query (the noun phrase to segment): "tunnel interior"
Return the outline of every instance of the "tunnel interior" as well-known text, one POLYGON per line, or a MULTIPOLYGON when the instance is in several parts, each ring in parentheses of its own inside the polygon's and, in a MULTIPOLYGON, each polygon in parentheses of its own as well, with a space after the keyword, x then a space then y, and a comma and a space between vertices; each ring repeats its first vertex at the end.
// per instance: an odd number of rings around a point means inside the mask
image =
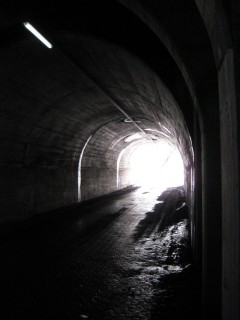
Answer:
POLYGON ((4 191, 8 193, 5 212, 7 216, 0 219, 17 219, 39 213, 65 205, 100 196, 115 191, 120 187, 127 187, 129 182, 126 173, 129 169, 120 164, 121 169, 117 172, 118 158, 122 151, 132 144, 130 136, 138 135, 137 144, 165 140, 178 149, 182 156, 185 170, 185 189, 191 190, 189 175, 193 166, 193 154, 190 136, 181 110, 170 91, 155 72, 143 61, 125 49, 105 41, 86 36, 66 33, 53 33, 57 43, 64 43, 64 51, 71 47, 71 52, 63 52, 61 44, 49 50, 30 34, 7 46, 1 52, 1 60, 3 64, 1 81, 4 94, 2 103, 5 119, 4 124, 7 137, 6 147, 2 150, 4 167, 3 172, 8 188, 4 191), (11 113, 17 110, 16 120, 11 124, 11 113), (117 175, 122 183, 117 183, 117 175), (13 179, 9 180, 9 173, 13 179))
MULTIPOLYGON (((68 4, 66 16, 65 7, 57 19, 50 19, 51 6, 45 13, 43 4, 39 5, 38 12, 29 5, 18 9, 18 15, 14 16, 8 4, 4 13, 12 18, 2 22, 9 35, 1 49, 0 55, 1 67, 1 90, 2 130, 4 138, 1 155, 1 171, 3 190, 1 223, 29 222, 38 236, 38 241, 28 228, 27 237, 32 237, 32 244, 26 244, 22 234, 17 241, 22 243, 23 250, 22 255, 31 258, 34 266, 39 264, 39 258, 32 253, 34 245, 42 252, 54 252, 55 261, 69 261, 64 253, 60 253, 54 242, 69 243, 68 231, 72 235, 71 248, 80 242, 78 232, 93 236, 89 226, 96 220, 103 224, 102 233, 113 219, 121 223, 128 206, 127 201, 138 203, 139 209, 128 218, 133 234, 127 250, 138 250, 139 243, 147 237, 152 240, 151 250, 159 250, 158 266, 156 275, 170 273, 168 265, 172 265, 174 272, 180 272, 189 262, 190 235, 189 222, 193 223, 193 184, 192 177, 194 162, 192 141, 183 111, 167 84, 166 75, 171 78, 175 68, 175 82, 179 74, 175 64, 167 55, 164 46, 156 47, 161 56, 152 64, 157 54, 150 49, 159 40, 138 18, 119 3, 106 2, 91 9, 88 1, 82 1, 82 13, 75 14, 68 4), (124 190, 131 190, 144 184, 149 189, 155 187, 156 191, 151 198, 145 189, 125 202, 121 208, 113 201, 107 208, 112 214, 94 213, 96 209, 85 209, 84 203, 124 190), (66 210, 65 216, 74 217, 75 227, 70 226, 70 220, 64 223, 64 229, 58 225, 56 233, 51 236, 48 231, 57 213, 61 217, 62 208, 66 210), (27 22, 36 28, 52 44, 49 49, 26 28, 27 22), (164 197, 157 199, 166 188, 174 186, 180 189, 174 189, 171 204, 164 197), (127 29, 132 31, 126 37, 118 27, 123 13, 127 29), (135 29, 142 30, 145 43, 140 44, 135 35, 135 29), (45 220, 50 225, 43 227, 42 235, 34 222, 45 220), (76 213, 68 212, 67 208, 80 203, 84 206, 76 213), (179 166, 175 163, 169 168, 174 153, 178 155, 179 166), (113 11, 112 17, 106 16, 105 5, 110 6, 113 11), (145 168, 136 169, 140 160, 145 161, 145 168), (181 172, 177 182, 171 181, 181 172), (164 81, 158 71, 162 68, 164 81), (96 16, 99 9, 104 16, 96 16), (143 153, 148 154, 148 159, 144 160, 143 153), (186 212, 185 200, 189 208, 186 212), (33 219, 42 216, 43 220, 33 219), (169 65, 167 74, 165 64, 169 65)), ((138 269, 152 271, 152 259, 142 253, 142 245, 138 256, 132 258, 132 267, 121 267, 126 274, 139 273, 138 269), (145 256, 148 265, 142 265, 141 258, 145 256)), ((9 278, 9 284, 2 284, 6 293, 12 287, 15 292, 21 282, 11 265, 9 258, 17 249, 12 241, 11 251, 3 252, 15 285, 9 278)), ((26 289, 23 295, 29 310, 25 317, 32 317, 35 308, 26 289)), ((32 278, 32 271, 24 267, 24 262, 19 264, 20 274, 27 279, 32 278)), ((43 270, 37 272, 43 284, 38 290, 42 291, 49 273, 43 270)), ((61 296, 70 295, 73 302, 77 298, 72 294, 73 286, 67 286, 61 296)), ((65 301, 59 318, 65 317, 67 305, 65 301)), ((50 280, 46 285, 50 286, 49 292, 54 292, 55 287, 50 280)), ((15 315, 21 314, 23 308, 15 307, 15 315)), ((94 314, 91 308, 85 310, 85 315, 94 314)), ((46 257, 46 263, 51 271, 53 266, 46 257)), ((88 282, 87 287, 96 287, 96 283, 88 282)), ((148 277, 144 276, 144 286, 149 282, 148 277)), ((51 312, 51 307, 45 307, 44 312, 51 312)), ((17 292, 11 299, 20 298, 17 292)), ((83 266, 81 272, 89 273, 83 266)), ((114 240, 113 247, 121 240, 114 240)), ((60 273, 66 272, 62 266, 60 273)), ((101 299, 100 308, 105 303, 101 299)), ((130 297, 135 293, 128 291, 130 297)), ((104 250, 104 244, 98 250, 104 250)), ((43 303, 45 297, 38 300, 43 303)), ((63 278, 57 280, 62 284, 63 278)), ((59 302, 51 302, 57 306, 59 302)))
MULTIPOLYGON (((97 234, 101 230, 107 238, 112 235, 104 233, 113 221, 117 222, 114 230, 120 235, 117 224, 128 226, 122 233, 127 237, 126 243, 119 237, 115 238, 106 250, 98 246, 99 262, 106 251, 111 261, 123 255, 125 248, 129 255, 127 260, 134 256, 141 267, 131 269, 130 274, 124 268, 122 279, 130 278, 133 288, 140 269, 148 270, 149 280, 153 271, 147 263, 143 268, 139 257, 144 256, 150 264, 154 251, 163 253, 164 246, 168 246, 171 236, 181 233, 191 251, 186 260, 191 256, 201 276, 202 303, 204 309, 218 319, 225 304, 223 297, 238 291, 230 289, 233 282, 231 276, 238 273, 229 271, 231 267, 237 269, 232 249, 238 241, 238 232, 230 232, 238 225, 234 216, 237 187, 235 171, 238 157, 235 140, 237 136, 234 108, 234 61, 230 38, 222 15, 225 9, 230 10, 225 0, 223 9, 217 2, 200 0, 169 1, 85 0, 78 2, 79 7, 71 0, 66 3, 53 1, 3 0, 0 5, 0 32, 1 36, 0 55, 0 136, 1 140, 0 169, 1 182, 0 197, 1 203, 0 226, 4 235, 9 228, 15 232, 20 225, 34 235, 33 221, 48 221, 67 217, 75 219, 79 208, 79 221, 75 220, 75 228, 66 222, 66 228, 57 227, 59 243, 70 236, 66 232, 76 234, 85 224, 92 238, 87 238, 94 248, 95 234, 90 232, 88 223, 81 220, 80 216, 95 221, 97 214, 89 208, 105 198, 106 207, 100 209, 103 221, 96 225, 97 234), (159 188, 150 208, 144 201, 152 196, 139 188, 135 195, 130 192, 140 185, 159 188), (26 21, 34 26, 52 45, 49 49, 26 28, 26 21), (124 220, 131 204, 142 203, 145 217, 132 206, 129 224, 124 220), (150 155, 150 149, 161 149, 160 153, 150 155), (126 203, 122 203, 126 189, 129 193, 126 203), (140 160, 148 165, 137 170, 140 160), (171 165, 172 155, 176 155, 177 163, 171 165), (134 250, 141 252, 139 256, 133 254, 134 250), (174 220, 173 215, 179 213, 178 218, 174 220), (111 206, 111 214, 105 215, 111 206), (161 215, 168 210, 170 215, 161 215), (161 224, 167 228, 155 227, 161 224), (152 170, 156 161, 158 166, 152 170)), ((49 239, 49 248, 55 249, 49 230, 42 237, 39 229, 35 225, 37 234, 45 245, 49 239)), ((160 258, 158 273, 170 270, 160 258)), ((14 261, 6 249, 6 268, 14 261)), ((133 297, 136 293, 124 283, 127 294, 133 297)), ((26 238, 20 234, 19 238, 24 248, 26 238)), ((29 244, 28 253, 30 259, 33 244, 29 244)), ((22 275, 27 260, 22 259, 22 275)), ((39 264, 38 257, 34 255, 33 263, 39 264)), ((62 259, 68 261, 68 255, 64 253, 62 259)), ((169 255, 176 254, 177 246, 169 255)), ((186 266, 182 264, 183 274, 186 266)), ((82 276, 87 269, 83 267, 82 276)), ((169 265, 174 265, 174 258, 169 265)), ((82 248, 87 251, 81 241, 82 248)))

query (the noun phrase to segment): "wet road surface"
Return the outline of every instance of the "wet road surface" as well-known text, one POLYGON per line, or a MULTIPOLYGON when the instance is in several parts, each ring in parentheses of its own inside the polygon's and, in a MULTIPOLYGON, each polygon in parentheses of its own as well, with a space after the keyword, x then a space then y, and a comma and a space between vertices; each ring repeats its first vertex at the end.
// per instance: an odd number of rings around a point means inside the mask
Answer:
POLYGON ((86 203, 70 212, 69 218, 61 219, 42 224, 38 224, 1 237, 1 262, 0 266, 1 292, 1 302, 0 315, 1 319, 94 319, 144 319, 193 319, 200 319, 200 295, 199 282, 191 264, 188 224, 184 199, 179 189, 172 189, 160 197, 160 190, 138 190, 132 191, 86 203))

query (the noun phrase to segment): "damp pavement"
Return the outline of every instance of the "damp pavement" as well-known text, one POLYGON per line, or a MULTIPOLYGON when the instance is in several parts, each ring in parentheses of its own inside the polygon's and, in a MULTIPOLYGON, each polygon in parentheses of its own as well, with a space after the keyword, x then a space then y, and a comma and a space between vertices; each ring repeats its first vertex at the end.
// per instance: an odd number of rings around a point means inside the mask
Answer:
POLYGON ((13 226, 5 233, 2 227, 0 235, 1 262, 0 267, 1 294, 0 319, 12 319, 38 320, 51 319, 124 319, 142 320, 155 319, 201 319, 201 294, 200 275, 192 263, 189 239, 189 227, 187 209, 182 188, 173 188, 162 192, 156 189, 146 190, 140 188, 85 203, 73 209, 66 209, 61 215, 61 219, 53 219, 46 222, 32 224, 30 228, 24 227, 24 222, 17 226, 13 226))

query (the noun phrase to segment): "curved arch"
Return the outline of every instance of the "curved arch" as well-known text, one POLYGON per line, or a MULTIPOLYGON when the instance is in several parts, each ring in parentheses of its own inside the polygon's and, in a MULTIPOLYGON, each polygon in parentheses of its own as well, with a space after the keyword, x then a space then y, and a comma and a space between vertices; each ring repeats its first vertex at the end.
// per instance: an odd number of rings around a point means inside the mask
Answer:
MULTIPOLYGON (((221 242, 222 266, 222 284, 221 289, 222 311, 222 319, 236 319, 240 317, 240 308, 239 304, 240 296, 240 279, 239 275, 240 263, 240 249, 239 245, 240 231, 240 221, 239 214, 240 210, 239 195, 239 178, 238 131, 237 117, 238 118, 236 95, 236 83, 234 71, 236 69, 235 64, 235 53, 232 44, 232 38, 226 16, 223 9, 221 2, 213 1, 195 0, 207 30, 210 39, 216 66, 218 70, 219 101, 220 119, 221 145, 221 169, 222 175, 221 179, 222 193, 222 233, 223 237, 221 242)), ((205 303, 207 308, 210 302, 213 289, 206 288, 206 298, 205 303)), ((206 283, 211 275, 206 273, 206 283)))
MULTIPOLYGON (((1 72, 1 150, 2 206, 1 221, 18 219, 76 202, 78 197, 78 178, 79 156, 83 163, 87 149, 94 151, 98 141, 102 148, 99 159, 107 166, 114 167, 114 181, 116 185, 116 158, 126 146, 125 137, 137 132, 118 122, 114 127, 110 125, 99 131, 93 144, 94 137, 85 145, 92 132, 107 122, 120 117, 119 110, 113 108, 112 102, 119 102, 131 117, 150 113, 154 123, 143 121, 143 129, 160 130, 166 126, 165 133, 172 128, 175 141, 181 150, 187 150, 186 160, 189 160, 189 172, 194 168, 194 177, 189 174, 187 179, 196 181, 195 196, 195 218, 194 222, 197 258, 199 263, 203 260, 204 303, 211 313, 210 318, 220 318, 221 302, 224 319, 240 318, 239 303, 239 251, 239 125, 239 112, 237 104, 236 89, 239 85, 235 72, 240 66, 235 21, 222 6, 236 6, 237 1, 182 0, 154 1, 136 0, 100 1, 90 0, 81 2, 81 10, 75 10, 74 1, 58 5, 58 16, 55 20, 55 1, 40 1, 36 11, 36 4, 23 1, 8 0, 2 3, 0 12, 2 41, 0 50, 1 72), (63 51, 53 50, 49 53, 23 29, 22 23, 30 17, 34 25, 47 36, 57 39, 63 51), (69 48, 75 61, 80 61, 114 99, 108 99, 96 90, 95 84, 90 82, 73 62, 64 55, 69 48), (185 119, 174 110, 175 103, 165 87, 169 87, 185 119), (195 157, 193 163, 191 148, 191 138, 195 157)), ((88 156, 96 166, 97 156, 92 157, 88 156)))
POLYGON ((90 135, 85 144, 81 152, 79 160, 78 171, 78 202, 82 201, 81 200, 81 169, 82 169, 81 167, 83 155, 86 148, 89 142, 92 137, 92 135, 90 135))
MULTIPOLYGON (((203 234, 203 248, 204 302, 206 317, 221 317, 221 303, 223 319, 232 318, 239 318, 240 313, 239 306, 240 295, 239 290, 239 250, 239 176, 237 130, 237 115, 234 68, 234 53, 232 47, 232 41, 228 25, 221 2, 200 0, 195 0, 196 9, 203 19, 202 23, 208 34, 209 38, 205 36, 205 43, 209 42, 215 65, 213 71, 218 79, 219 94, 215 89, 214 105, 215 114, 207 114, 204 109, 207 99, 202 103, 197 101, 199 97, 194 94, 194 89, 191 77, 180 56, 177 48, 156 17, 148 10, 147 6, 135 1, 118 0, 137 15, 157 34, 177 63, 184 77, 192 96, 200 125, 202 156, 203 162, 197 164, 201 169, 203 177, 203 200, 202 205, 197 204, 201 198, 201 194, 196 203, 198 207, 203 209, 203 225, 197 226, 199 234, 203 234), (215 202, 218 207, 218 211, 222 213, 222 217, 213 213, 214 209, 211 205, 210 193, 211 188, 209 178, 214 171, 214 178, 222 187, 222 191, 217 189, 215 202), (210 162, 214 141, 220 146, 216 158, 220 160, 220 147, 222 161, 214 164, 210 162), (219 114, 220 121, 214 128, 215 136, 210 128, 215 121, 216 114, 219 114), (219 224, 213 239, 212 235, 213 222, 219 224), (231 197, 221 196, 228 194, 231 189, 231 197), (222 234, 229 240, 222 241, 222 234), (219 265, 217 272, 213 266, 219 265), (215 249, 214 257, 210 254, 215 249), (218 295, 214 294, 217 286, 218 295), (221 266, 223 260, 223 277, 221 266), (232 223, 230 227, 229 216, 232 223), (215 296, 214 303, 211 299, 215 296), (220 145, 220 134, 221 136, 221 148, 220 145)), ((194 137, 195 149, 199 138, 194 137)), ((199 250, 201 251, 201 244, 198 239, 199 250)), ((210 103, 209 110, 214 107, 210 103)), ((197 177, 200 180, 198 172, 197 177)))
POLYGON ((194 83, 188 70, 183 59, 182 58, 178 48, 174 42, 168 34, 168 33, 160 23, 158 19, 154 15, 152 11, 151 13, 146 6, 137 1, 118 0, 122 4, 135 14, 155 33, 159 38, 175 61, 182 74, 185 81, 187 85, 192 98, 193 104, 198 115, 198 119, 199 123, 201 129, 203 129, 202 117, 197 95, 195 89, 194 83))

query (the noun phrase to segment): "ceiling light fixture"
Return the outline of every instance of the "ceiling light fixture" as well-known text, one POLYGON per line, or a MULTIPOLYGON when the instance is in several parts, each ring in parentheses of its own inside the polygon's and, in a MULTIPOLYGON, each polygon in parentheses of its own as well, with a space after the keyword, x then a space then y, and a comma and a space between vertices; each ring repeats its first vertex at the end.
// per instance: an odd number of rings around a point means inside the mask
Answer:
POLYGON ((34 35, 43 43, 50 49, 53 47, 51 43, 38 32, 29 22, 24 22, 23 24, 25 27, 26 28, 34 35))
POLYGON ((125 118, 121 120, 125 123, 133 123, 131 122, 139 123, 143 123, 139 120, 134 119, 136 118, 131 118, 131 121, 129 118, 125 118))

